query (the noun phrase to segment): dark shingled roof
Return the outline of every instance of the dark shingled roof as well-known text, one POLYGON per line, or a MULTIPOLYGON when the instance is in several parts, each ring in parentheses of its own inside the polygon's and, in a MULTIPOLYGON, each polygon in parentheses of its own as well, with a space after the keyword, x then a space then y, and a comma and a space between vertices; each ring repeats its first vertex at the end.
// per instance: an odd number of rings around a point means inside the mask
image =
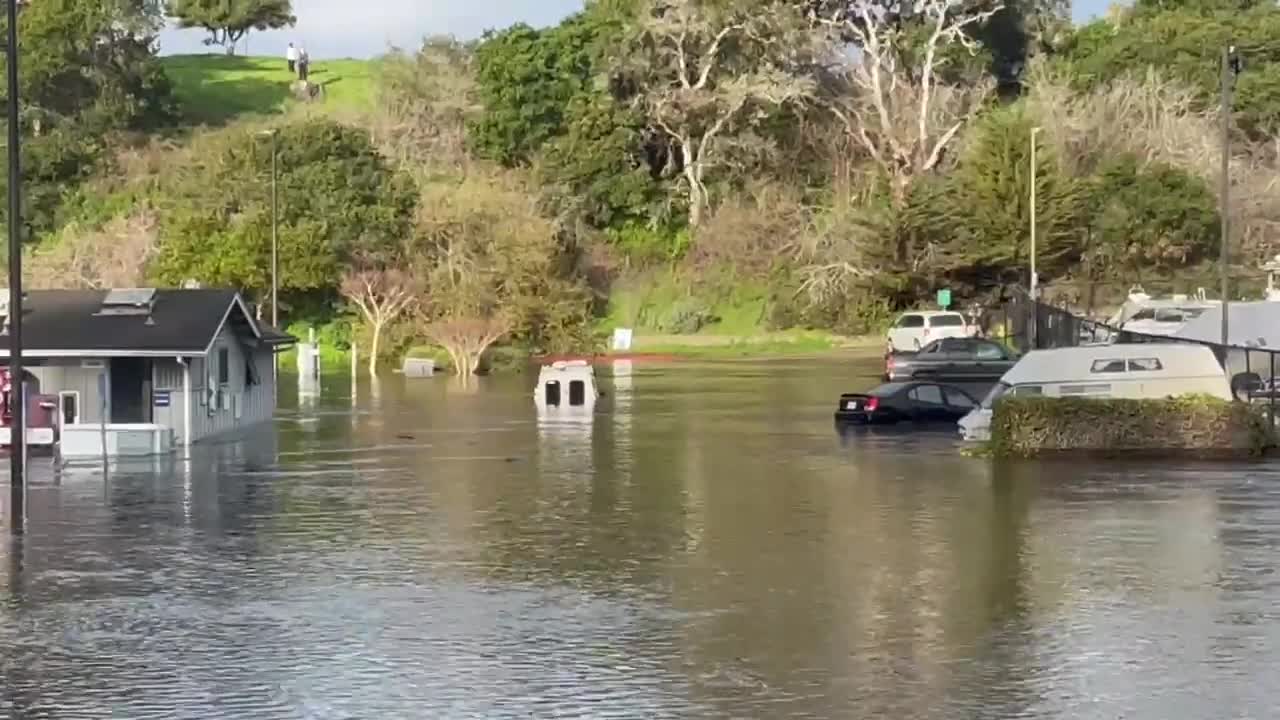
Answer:
MULTIPOLYGON (((247 313, 236 291, 220 289, 157 289, 152 314, 100 315, 107 290, 33 290, 25 294, 22 330, 24 351, 37 355, 42 351, 129 352, 161 352, 179 354, 203 354, 214 339, 225 318, 245 339, 256 340, 259 332, 264 345, 292 344, 293 338, 267 326, 258 326, 247 313)), ((6 336, 0 339, 0 355, 8 356, 6 336)))

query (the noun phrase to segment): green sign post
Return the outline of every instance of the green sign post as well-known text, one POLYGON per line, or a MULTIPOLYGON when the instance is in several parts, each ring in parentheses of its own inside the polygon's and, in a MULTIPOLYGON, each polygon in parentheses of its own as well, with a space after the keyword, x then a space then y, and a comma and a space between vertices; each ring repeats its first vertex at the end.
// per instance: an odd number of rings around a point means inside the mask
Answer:
POLYGON ((937 303, 941 308, 945 309, 949 308, 952 302, 951 293, 950 289, 940 289, 937 293, 937 303))

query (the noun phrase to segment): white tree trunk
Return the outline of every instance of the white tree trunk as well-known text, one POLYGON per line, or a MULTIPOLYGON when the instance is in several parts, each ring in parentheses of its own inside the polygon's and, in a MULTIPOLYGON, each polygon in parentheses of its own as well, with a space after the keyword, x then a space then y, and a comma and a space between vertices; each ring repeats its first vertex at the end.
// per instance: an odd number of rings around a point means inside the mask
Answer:
POLYGON ((372 335, 369 359, 369 371, 371 377, 376 377, 378 373, 377 367, 378 363, 380 341, 380 337, 384 322, 374 321, 372 329, 372 335))

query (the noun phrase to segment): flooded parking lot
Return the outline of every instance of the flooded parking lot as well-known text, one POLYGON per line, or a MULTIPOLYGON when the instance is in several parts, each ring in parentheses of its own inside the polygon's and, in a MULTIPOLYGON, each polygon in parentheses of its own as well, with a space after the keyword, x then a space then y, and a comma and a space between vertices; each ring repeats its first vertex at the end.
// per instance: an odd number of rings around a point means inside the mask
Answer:
POLYGON ((1280 710, 1280 464, 994 463, 959 456, 954 433, 836 433, 831 418, 837 394, 875 385, 876 363, 833 359, 642 366, 618 379, 601 367, 604 397, 591 422, 538 422, 528 376, 486 378, 464 391, 445 379, 409 381, 394 375, 360 387, 353 407, 348 388, 334 384, 314 406, 285 396, 279 421, 253 436, 196 450, 192 457, 113 467, 35 468, 24 539, 0 541, 0 716, 16 718, 440 718, 616 717, 727 718, 1262 718, 1280 710))

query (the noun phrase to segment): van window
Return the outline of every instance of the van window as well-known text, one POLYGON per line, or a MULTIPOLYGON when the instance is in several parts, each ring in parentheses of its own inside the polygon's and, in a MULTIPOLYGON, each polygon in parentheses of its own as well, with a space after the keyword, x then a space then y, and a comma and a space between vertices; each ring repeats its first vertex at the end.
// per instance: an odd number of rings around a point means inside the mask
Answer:
POLYGON ((1081 384, 1065 385, 1060 386, 1059 392, 1060 396, 1087 396, 1110 395, 1111 384, 1081 384))
POLYGON ((1126 371, 1126 364, 1124 359, 1101 359, 1093 362, 1091 369, 1091 373, 1122 373, 1126 371))
POLYGON ((944 404, 941 387, 934 385, 923 385, 913 389, 909 394, 909 398, 915 401, 927 404, 938 405, 944 404))
POLYGON ((964 326, 965 322, 962 316, 955 314, 943 315, 934 316, 929 319, 929 325, 932 327, 959 327, 964 326))
POLYGON ((1128 370, 1141 372, 1144 371, 1157 371, 1162 370, 1162 365, 1159 359, 1155 358, 1135 358, 1128 361, 1128 370))
POLYGON ((903 315, 894 326, 898 328, 917 328, 924 327, 925 323, 923 317, 919 315, 903 315))

